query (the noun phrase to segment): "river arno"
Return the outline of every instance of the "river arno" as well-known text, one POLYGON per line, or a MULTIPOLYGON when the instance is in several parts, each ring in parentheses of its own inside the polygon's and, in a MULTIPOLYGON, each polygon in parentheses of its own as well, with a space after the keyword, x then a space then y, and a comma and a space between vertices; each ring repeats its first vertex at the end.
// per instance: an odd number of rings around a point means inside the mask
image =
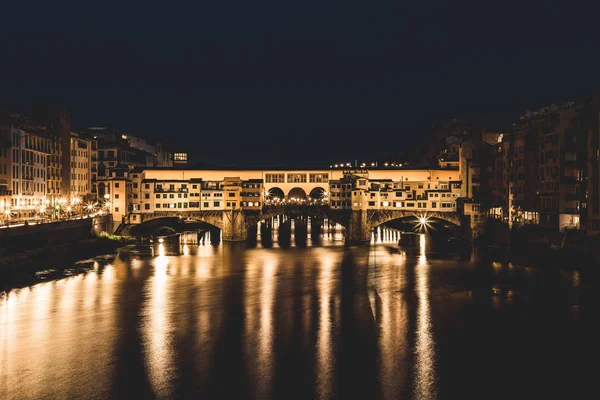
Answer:
POLYGON ((204 398, 351 399, 534 398, 593 398, 596 388, 598 330, 594 326, 598 315, 597 274, 487 262, 432 259, 422 252, 392 253, 382 244, 345 248, 341 241, 325 240, 320 245, 303 248, 249 248, 244 244, 157 246, 157 258, 118 258, 111 264, 97 265, 88 273, 4 293, 0 296, 0 399, 204 398))

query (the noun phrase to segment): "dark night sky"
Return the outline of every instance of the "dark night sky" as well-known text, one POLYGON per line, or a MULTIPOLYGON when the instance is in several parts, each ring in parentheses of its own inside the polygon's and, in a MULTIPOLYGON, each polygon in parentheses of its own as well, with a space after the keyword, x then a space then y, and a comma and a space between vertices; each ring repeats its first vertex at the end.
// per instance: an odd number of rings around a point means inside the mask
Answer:
POLYGON ((460 116, 498 128, 506 127, 528 107, 538 107, 553 101, 577 99, 600 88, 598 50, 597 11, 565 2, 556 8, 547 3, 509 7, 503 2, 475 2, 461 7, 457 2, 385 2, 327 1, 279 1, 268 4, 251 1, 152 2, 129 1, 127 6, 98 2, 72 2, 50 6, 18 1, 0 7, 0 49, 0 104, 21 112, 33 101, 48 100, 63 103, 72 109, 74 130, 93 124, 111 124, 123 132, 155 135, 191 152, 197 161, 237 164, 329 164, 340 160, 367 159, 391 155, 413 146, 437 123, 460 116))

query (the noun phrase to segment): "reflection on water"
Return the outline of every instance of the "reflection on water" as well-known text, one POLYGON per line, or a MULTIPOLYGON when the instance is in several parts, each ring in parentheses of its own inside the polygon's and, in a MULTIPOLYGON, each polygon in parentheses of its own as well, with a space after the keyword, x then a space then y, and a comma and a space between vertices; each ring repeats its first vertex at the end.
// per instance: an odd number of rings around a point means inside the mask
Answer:
POLYGON ((542 395, 553 392, 536 374, 538 370, 552 377, 554 385, 565 388, 572 399, 589 387, 571 377, 586 373, 585 362, 593 360, 586 348, 593 344, 584 327, 597 310, 588 300, 596 282, 584 273, 558 273, 502 263, 477 264, 449 259, 429 259, 426 236, 418 237, 416 252, 390 251, 388 245, 398 240, 395 232, 380 232, 381 244, 372 243, 364 262, 369 274, 362 272, 356 248, 344 248, 341 242, 324 240, 313 247, 311 239, 305 248, 266 248, 232 244, 157 244, 153 257, 117 257, 113 264, 96 263, 89 273, 4 293, 0 298, 0 398, 17 399, 62 398, 321 398, 412 398, 425 399, 462 397, 473 398, 492 387, 506 396, 518 389, 542 395), (550 342, 558 357, 545 357, 550 342), (518 369, 525 359, 527 368, 518 369), (498 376, 504 377, 499 387, 498 376))
POLYGON ((146 305, 143 311, 144 323, 142 327, 142 338, 149 380, 155 394, 161 398, 169 398, 170 392, 168 382, 173 375, 174 370, 173 361, 174 354, 171 346, 173 331, 170 315, 173 309, 170 283, 172 279, 168 273, 169 257, 165 256, 165 246, 162 242, 159 246, 159 256, 151 261, 155 271, 146 287, 146 305))
POLYGON ((418 301, 417 312, 416 344, 415 348, 416 358, 415 366, 417 373, 416 372, 415 384, 417 397, 421 399, 433 399, 436 397, 435 388, 435 354, 430 315, 430 301, 428 264, 425 252, 426 242, 425 235, 421 235, 420 242, 420 253, 416 268, 417 287, 416 288, 418 301))

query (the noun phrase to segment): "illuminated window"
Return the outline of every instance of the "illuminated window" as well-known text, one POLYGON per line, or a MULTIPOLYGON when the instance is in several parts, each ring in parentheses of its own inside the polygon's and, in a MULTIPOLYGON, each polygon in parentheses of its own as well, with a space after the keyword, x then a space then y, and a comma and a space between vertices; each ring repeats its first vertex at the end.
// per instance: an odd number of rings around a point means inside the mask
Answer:
POLYGON ((290 183, 306 183, 307 181, 307 179, 306 174, 288 174, 287 177, 287 182, 290 183))
POLYGON ((328 181, 328 173, 310 173, 309 176, 309 182, 314 183, 327 183, 328 181))
POLYGON ((285 182, 284 178, 284 174, 271 174, 267 173, 266 175, 265 173, 265 179, 266 183, 283 183, 285 182))
POLYGON ((178 152, 174 153, 173 159, 175 163, 187 163, 188 158, 188 154, 185 152, 178 152))

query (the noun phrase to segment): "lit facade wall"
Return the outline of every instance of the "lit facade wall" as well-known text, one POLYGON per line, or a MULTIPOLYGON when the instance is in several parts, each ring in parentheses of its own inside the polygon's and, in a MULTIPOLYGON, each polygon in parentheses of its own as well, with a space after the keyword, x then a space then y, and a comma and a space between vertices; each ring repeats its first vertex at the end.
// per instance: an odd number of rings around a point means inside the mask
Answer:
POLYGON ((251 209, 260 210, 264 204, 264 185, 262 179, 253 179, 255 180, 243 181, 242 183, 241 202, 242 200, 241 207, 244 209, 251 209))
POLYGON ((222 181, 203 181, 201 189, 201 202, 200 206, 201 210, 223 210, 225 205, 224 198, 223 184, 222 181))
POLYGON ((600 104, 600 100, 590 109, 589 123, 587 134, 588 138, 587 142, 588 146, 588 183, 587 222, 587 232, 588 236, 596 237, 600 237, 600 104))
POLYGON ((81 199, 89 198, 91 195, 91 174, 92 164, 91 160, 92 156, 91 145, 91 140, 80 137, 77 133, 72 133, 70 149, 70 161, 71 177, 70 182, 71 188, 70 195, 71 199, 75 197, 81 199))
POLYGON ((15 218, 32 218, 47 207, 46 195, 47 185, 47 166, 51 148, 51 140, 47 137, 29 132, 13 126, 12 130, 11 165, 11 178, 10 187, 12 192, 11 209, 11 215, 15 218))
POLYGON ((127 188, 128 178, 111 178, 107 183, 109 186, 109 212, 112 212, 114 227, 116 230, 120 223, 125 222, 124 218, 128 213, 129 206, 127 188))
POLYGON ((331 170, 316 171, 248 170, 205 170, 145 169, 141 168, 130 172, 131 187, 130 202, 130 223, 139 223, 155 212, 215 211, 236 209, 259 210, 266 204, 273 204, 265 195, 269 189, 275 187, 287 190, 300 187, 308 196, 311 190, 319 187, 325 191, 323 199, 333 209, 373 209, 456 212, 456 200, 460 197, 462 188, 458 170, 400 170, 382 169, 353 171, 331 170), (332 175, 339 179, 331 179, 332 175))
POLYGON ((225 206, 225 210, 229 210, 238 209, 241 207, 241 201, 242 183, 241 179, 229 177, 223 181, 223 191, 225 206))

